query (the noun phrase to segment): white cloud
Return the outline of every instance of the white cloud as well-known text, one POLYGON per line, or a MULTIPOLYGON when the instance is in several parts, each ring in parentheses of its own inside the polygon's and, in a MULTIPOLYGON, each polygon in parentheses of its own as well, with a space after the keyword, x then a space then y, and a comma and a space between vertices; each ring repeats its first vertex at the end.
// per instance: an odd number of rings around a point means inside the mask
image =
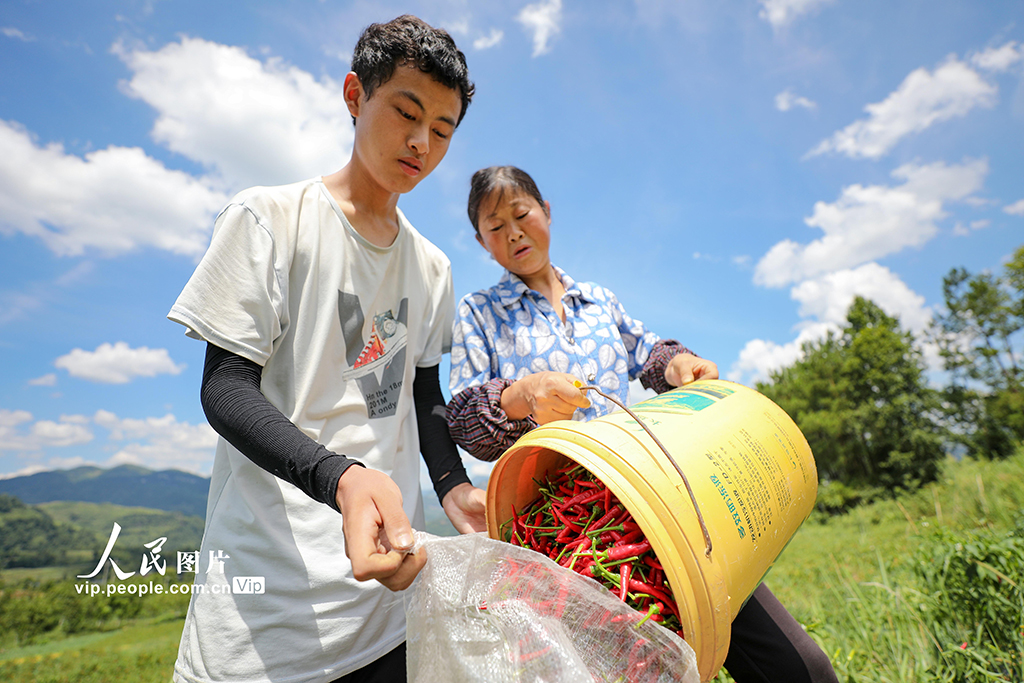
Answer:
POLYGON ((1024 199, 1022 199, 1017 201, 1012 204, 1005 206, 1003 209, 1004 212, 1011 215, 1024 216, 1024 199))
POLYGON ((992 222, 986 218, 985 219, 972 221, 966 226, 961 222, 957 222, 952 230, 955 236, 966 236, 975 231, 988 227, 992 222))
POLYGON ((493 27, 488 35, 477 38, 473 43, 473 47, 478 50, 485 50, 497 46, 503 40, 504 32, 493 27))
POLYGON ((110 431, 109 439, 113 441, 128 441, 109 459, 109 464, 137 464, 153 469, 173 468, 202 473, 208 473, 212 465, 214 452, 218 438, 213 429, 206 423, 194 425, 178 421, 172 413, 159 418, 152 417, 143 419, 121 418, 108 411, 100 410, 92 417, 96 424, 110 431))
POLYGON ((58 142, 39 147, 26 131, 17 124, 0 121, 0 234, 22 233, 39 238, 57 255, 78 255, 91 248, 110 254, 124 253, 142 247, 154 247, 180 254, 199 256, 205 251, 213 217, 227 198, 184 172, 169 170, 137 148, 111 147, 89 153, 82 158, 66 153, 58 142))
POLYGON ((822 142, 810 152, 809 156, 830 152, 838 152, 853 158, 878 159, 889 151, 905 136, 922 131, 936 123, 956 117, 962 117, 976 107, 991 107, 996 103, 998 87, 984 80, 973 68, 952 56, 933 72, 920 68, 910 73, 898 87, 884 101, 866 105, 867 118, 856 121, 822 142))
POLYGON ((713 263, 717 263, 721 261, 721 258, 710 254, 694 251, 691 257, 695 260, 703 260, 708 261, 713 263))
POLYGON ((550 40, 561 31, 561 13, 562 5, 561 0, 543 0, 535 4, 528 5, 522 9, 516 18, 532 35, 533 45, 533 58, 542 55, 550 51, 550 40))
POLYGON ((18 319, 27 317, 31 311, 43 305, 43 298, 37 293, 11 292, 0 292, 0 324, 4 324, 18 319))
POLYGON ((469 21, 466 17, 462 19, 456 20, 450 22, 446 22, 443 27, 448 32, 453 35, 460 35, 462 36, 467 35, 470 29, 469 21))
POLYGON ((207 423, 193 425, 179 421, 172 414, 141 419, 121 418, 109 411, 99 410, 91 417, 80 415, 62 415, 57 421, 45 420, 34 421, 29 411, 0 409, 0 450, 27 454, 31 464, 1 478, 29 474, 47 469, 74 467, 87 464, 110 466, 127 463, 140 465, 153 469, 175 468, 209 475, 218 437, 207 423), (49 455, 46 449, 76 446, 94 441, 93 426, 101 427, 109 432, 108 439, 118 449, 104 463, 88 460, 79 455, 63 457, 49 455))
POLYGON ((786 344, 778 344, 769 340, 755 339, 748 342, 740 352, 738 359, 731 366, 726 378, 732 381, 744 383, 751 386, 757 382, 768 380, 771 372, 786 367, 802 357, 802 344, 823 339, 828 331, 837 331, 837 326, 827 323, 817 323, 804 325, 796 339, 786 344))
MULTIPOLYGON (((855 269, 841 270, 799 283, 791 289, 791 297, 800 304, 799 313, 805 320, 798 325, 799 333, 793 341, 781 344, 769 340, 755 339, 748 342, 741 351, 738 358, 731 366, 727 376, 730 380, 750 384, 768 380, 771 372, 791 365, 802 357, 802 344, 823 339, 828 331, 838 331, 845 322, 848 310, 855 296, 861 296, 874 302, 889 315, 898 318, 903 329, 919 334, 929 327, 933 310, 925 304, 925 298, 912 290, 894 273, 875 263, 867 263, 855 269)), ((922 343, 927 362, 933 369, 941 367, 935 349, 922 343)))
POLYGON ((779 29, 792 21, 799 16, 810 12, 823 5, 828 4, 832 0, 758 0, 762 6, 758 16, 769 22, 775 29, 779 29))
POLYGON ((24 42, 31 42, 35 40, 34 36, 28 35, 14 27, 1 27, 0 31, 4 36, 20 40, 24 42))
POLYGON ((912 290, 894 273, 879 264, 871 262, 854 269, 846 269, 826 274, 814 279, 802 282, 792 288, 791 297, 800 304, 799 315, 806 318, 814 317, 817 321, 838 325, 845 321, 847 312, 855 297, 861 296, 874 302, 889 315, 899 318, 902 326, 906 329, 918 333, 926 329, 932 319, 932 309, 925 305, 925 298, 912 290))
POLYGON ((57 379, 56 373, 49 373, 40 377, 28 380, 28 384, 31 386, 55 386, 57 379))
MULTIPOLYGON (((7 430, 12 429, 32 419, 32 414, 27 411, 21 410, 12 411, 7 409, 0 409, 0 433, 5 433, 1 430, 7 430)), ((0 439, 0 443, 2 443, 3 439, 0 439)))
POLYGON ((778 110, 785 112, 790 110, 795 107, 799 107, 812 110, 818 107, 816 103, 805 97, 795 95, 790 88, 776 95, 775 100, 775 105, 778 110))
POLYGON ((187 366, 174 364, 166 349, 149 349, 148 347, 130 348, 126 342, 118 342, 112 345, 108 343, 101 344, 96 350, 91 352, 76 348, 69 353, 56 359, 55 366, 66 370, 74 377, 102 383, 121 384, 129 382, 138 377, 153 377, 159 374, 179 374, 187 366))
POLYGON ((35 452, 51 447, 64 447, 89 443, 93 438, 93 434, 86 424, 82 423, 78 416, 61 416, 58 422, 50 420, 40 420, 28 425, 33 419, 32 413, 22 410, 14 410, 0 409, 0 450, 23 452, 35 452))
POLYGON ((1019 50, 1016 41, 1011 41, 998 48, 989 48, 981 52, 975 53, 970 56, 970 62, 977 67, 994 72, 1004 72, 1024 57, 1024 45, 1019 50))
POLYGON ((141 99, 157 110, 158 116, 151 134, 156 141, 220 174, 231 189, 254 185, 292 182, 337 170, 349 160, 354 130, 343 98, 342 85, 325 76, 319 82, 306 72, 273 57, 262 62, 249 56, 243 49, 187 37, 151 52, 141 48, 130 50, 115 44, 114 49, 134 75, 122 86, 127 95, 141 99))
POLYGON ((757 285, 777 287, 832 271, 848 268, 895 253, 907 247, 921 246, 937 233, 936 221, 945 217, 944 203, 963 199, 981 188, 988 166, 983 159, 949 166, 942 162, 926 165, 906 164, 892 172, 892 177, 906 181, 897 187, 852 185, 844 188, 835 203, 816 202, 812 215, 804 220, 808 226, 820 228, 824 233, 823 237, 804 246, 786 238, 772 247, 756 266, 754 280, 757 285))

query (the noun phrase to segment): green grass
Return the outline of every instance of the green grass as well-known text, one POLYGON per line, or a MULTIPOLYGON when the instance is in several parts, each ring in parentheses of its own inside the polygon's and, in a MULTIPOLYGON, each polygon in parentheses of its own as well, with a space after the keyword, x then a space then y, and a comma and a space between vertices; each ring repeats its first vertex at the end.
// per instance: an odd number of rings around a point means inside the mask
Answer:
POLYGON ((110 683, 114 681, 130 681, 134 683, 166 683, 170 681, 183 624, 183 619, 136 622, 130 627, 113 633, 80 635, 44 645, 27 647, 0 653, 0 681, 31 681, 35 683, 110 683))
MULTIPOLYGON (((987 538, 1012 531, 1017 515, 1024 507, 1024 450, 1017 455, 1004 461, 948 461, 939 480, 914 493, 857 508, 845 515, 831 518, 812 517, 796 534, 765 580, 769 587, 831 657, 840 681, 906 683, 937 681, 935 670, 940 651, 951 657, 970 657, 986 644, 968 632, 954 643, 930 622, 925 612, 928 599, 917 568, 921 560, 918 553, 941 530, 957 536, 987 538)), ((980 677, 948 680, 1012 680, 980 677)), ((733 680, 723 673, 719 681, 733 680)))
MULTIPOLYGON (((0 579, 10 583, 16 583, 26 579, 30 579, 38 581, 45 581, 65 579, 74 579, 78 573, 82 573, 87 563, 79 565, 42 567, 32 568, 13 568, 0 570, 0 579)), ((86 571, 91 571, 91 565, 86 571)))

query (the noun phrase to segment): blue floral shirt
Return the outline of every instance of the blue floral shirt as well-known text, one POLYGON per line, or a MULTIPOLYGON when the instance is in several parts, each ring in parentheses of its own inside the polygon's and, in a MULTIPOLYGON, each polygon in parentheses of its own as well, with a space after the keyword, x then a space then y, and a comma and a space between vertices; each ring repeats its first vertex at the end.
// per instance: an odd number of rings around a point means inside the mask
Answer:
MULTIPOLYGON (((464 296, 458 305, 453 330, 450 387, 453 398, 467 388, 480 386, 495 378, 520 379, 529 374, 548 370, 572 374, 586 384, 594 384, 628 405, 628 381, 638 376, 658 337, 641 322, 630 317, 611 291, 594 283, 577 283, 559 268, 553 267, 567 292, 561 300, 567 321, 562 322, 549 302, 539 293, 529 289, 519 277, 507 271, 496 286, 464 296)), ((575 410, 574 420, 589 420, 617 408, 595 392, 590 392, 591 408, 575 410)))

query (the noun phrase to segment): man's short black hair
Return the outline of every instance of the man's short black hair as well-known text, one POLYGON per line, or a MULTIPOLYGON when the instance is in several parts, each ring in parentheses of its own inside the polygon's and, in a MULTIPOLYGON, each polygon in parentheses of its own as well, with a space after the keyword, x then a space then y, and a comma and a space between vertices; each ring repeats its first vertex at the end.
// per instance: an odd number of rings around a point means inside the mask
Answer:
POLYGON ((373 23, 364 30, 355 47, 351 67, 362 83, 364 91, 368 99, 377 87, 384 84, 392 77, 397 66, 414 66, 440 83, 460 93, 462 104, 457 126, 463 118, 476 88, 469 80, 465 56, 457 47, 453 39, 444 29, 434 28, 415 16, 404 15, 384 24, 373 23))

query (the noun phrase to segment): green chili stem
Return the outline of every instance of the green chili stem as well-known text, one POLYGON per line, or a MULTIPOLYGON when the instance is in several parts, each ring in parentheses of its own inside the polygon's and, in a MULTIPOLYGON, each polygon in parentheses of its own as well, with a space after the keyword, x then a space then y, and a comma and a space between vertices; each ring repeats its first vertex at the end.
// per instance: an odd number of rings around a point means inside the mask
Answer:
POLYGON ((634 628, 639 629, 640 626, 648 620, 655 614, 657 614, 661 611, 657 603, 653 603, 649 608, 647 613, 641 620, 636 623, 634 628))

